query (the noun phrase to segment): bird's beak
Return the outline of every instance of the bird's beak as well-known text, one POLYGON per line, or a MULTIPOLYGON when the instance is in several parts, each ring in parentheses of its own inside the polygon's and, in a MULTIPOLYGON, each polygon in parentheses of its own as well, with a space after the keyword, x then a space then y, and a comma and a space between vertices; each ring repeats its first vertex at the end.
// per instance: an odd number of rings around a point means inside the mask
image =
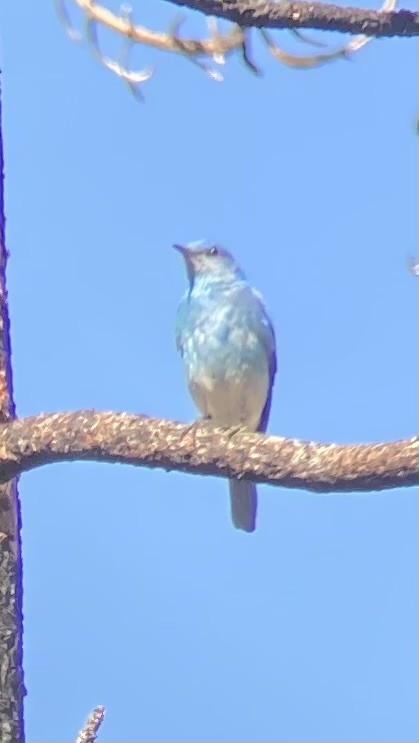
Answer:
POLYGON ((173 246, 172 247, 179 251, 186 259, 187 252, 188 254, 188 250, 186 247, 179 244, 173 244, 173 246))
POLYGON ((187 273, 191 286, 194 278, 194 273, 193 256, 192 252, 188 247, 178 244, 173 244, 173 248, 180 252, 184 259, 187 273))

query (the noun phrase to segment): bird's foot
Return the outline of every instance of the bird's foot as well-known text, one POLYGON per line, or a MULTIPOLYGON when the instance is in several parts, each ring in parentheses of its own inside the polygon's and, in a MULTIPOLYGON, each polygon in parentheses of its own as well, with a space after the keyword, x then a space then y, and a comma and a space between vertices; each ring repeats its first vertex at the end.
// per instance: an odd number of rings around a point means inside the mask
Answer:
POLYGON ((192 423, 186 427, 184 432, 184 436, 192 436, 194 448, 196 448, 196 435, 199 430, 205 428, 209 426, 213 427, 213 424, 211 420, 210 416, 202 416, 192 423))
POLYGON ((230 438, 234 437, 236 434, 240 434, 249 433, 249 432, 248 428, 244 425, 243 424, 239 424, 234 426, 229 427, 226 431, 226 435, 230 438))

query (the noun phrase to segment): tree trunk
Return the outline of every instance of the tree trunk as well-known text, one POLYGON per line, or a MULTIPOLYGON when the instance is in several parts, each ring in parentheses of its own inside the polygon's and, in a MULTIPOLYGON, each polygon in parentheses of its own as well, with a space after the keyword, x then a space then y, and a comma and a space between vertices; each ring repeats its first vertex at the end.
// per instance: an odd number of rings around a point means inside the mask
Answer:
MULTIPOLYGON (((17 478, 0 484, 0 739, 1 743, 24 743, 23 710, 23 699, 25 692, 23 682, 22 653, 22 568, 20 533, 20 511, 17 486, 17 478)), ((13 399, 9 323, 5 274, 7 259, 5 240, 3 157, 1 120, 1 94, 0 97, 0 421, 5 423, 15 418, 15 409, 13 399)))

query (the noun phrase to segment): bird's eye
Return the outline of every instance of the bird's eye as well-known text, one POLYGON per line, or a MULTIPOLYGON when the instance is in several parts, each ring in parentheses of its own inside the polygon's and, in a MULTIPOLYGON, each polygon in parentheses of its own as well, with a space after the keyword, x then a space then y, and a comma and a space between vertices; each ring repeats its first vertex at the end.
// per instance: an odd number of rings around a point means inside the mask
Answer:
POLYGON ((212 246, 208 251, 210 255, 214 256, 218 255, 218 251, 219 252, 216 246, 212 246))

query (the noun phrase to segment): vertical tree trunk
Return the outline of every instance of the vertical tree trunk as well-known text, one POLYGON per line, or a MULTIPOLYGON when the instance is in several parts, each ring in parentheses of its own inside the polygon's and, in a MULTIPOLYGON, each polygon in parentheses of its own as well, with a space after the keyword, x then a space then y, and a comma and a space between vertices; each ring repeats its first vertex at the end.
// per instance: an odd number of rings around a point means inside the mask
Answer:
MULTIPOLYGON (((23 702, 24 693, 22 661, 22 567, 20 533, 20 512, 17 487, 17 478, 6 483, 0 483, 0 739, 1 743, 24 743, 23 702)), ((15 417, 15 410, 13 396, 9 321, 5 272, 6 274, 7 253, 5 245, 4 186, 2 134, 1 93, 0 88, 0 424, 15 417)))

